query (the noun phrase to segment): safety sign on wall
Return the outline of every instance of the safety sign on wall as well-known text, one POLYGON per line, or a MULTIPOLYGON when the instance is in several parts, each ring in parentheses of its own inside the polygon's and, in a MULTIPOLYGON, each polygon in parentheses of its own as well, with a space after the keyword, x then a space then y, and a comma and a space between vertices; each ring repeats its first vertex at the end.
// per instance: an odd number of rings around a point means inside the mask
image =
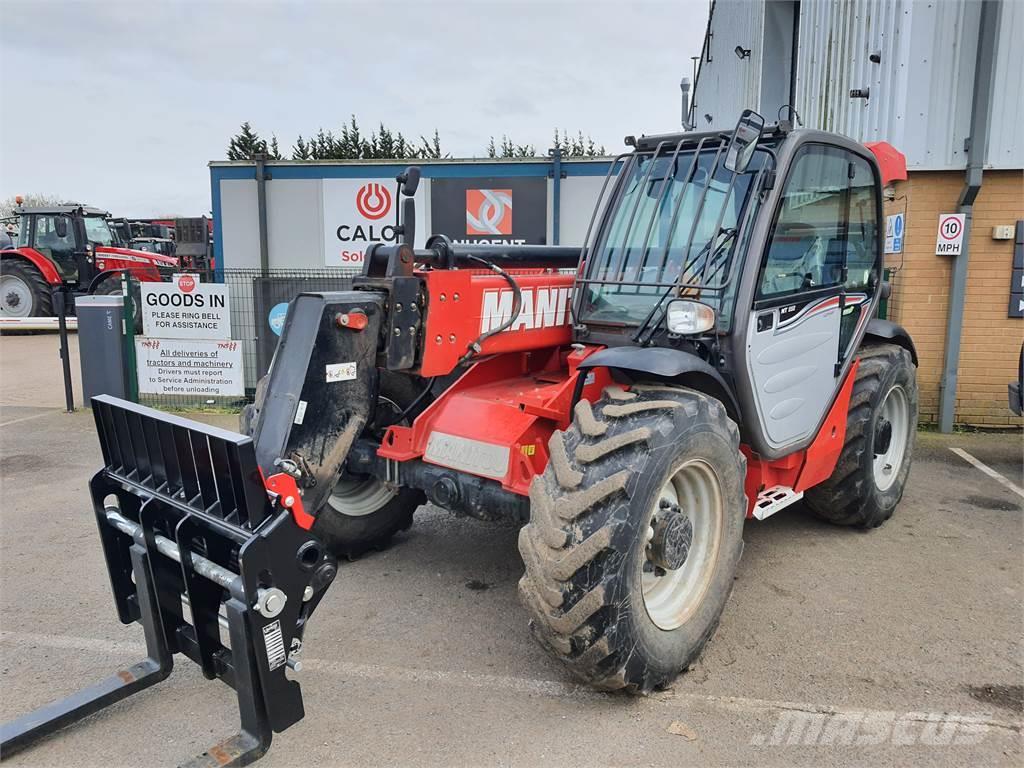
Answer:
POLYGON ((138 391, 147 394, 215 397, 240 396, 244 394, 244 375, 241 342, 231 340, 229 287, 222 284, 201 283, 197 275, 182 273, 173 276, 170 282, 143 282, 140 286, 142 333, 135 341, 138 391))
POLYGON ((136 356, 139 392, 162 395, 184 395, 213 397, 240 396, 244 394, 244 380, 241 342, 232 340, 215 340, 136 338, 136 356))
POLYGON ((939 214, 939 220, 935 255, 955 256, 960 254, 962 250, 965 228, 965 215, 957 213, 939 214))
MULTIPOLYGON (((393 178, 323 179, 322 185, 324 224, 325 262, 327 266, 362 267, 365 250, 372 243, 394 244, 400 240, 396 230, 396 211, 400 208, 402 198, 397 193, 397 184, 393 178)), ((416 194, 416 247, 422 247, 427 236, 424 186, 422 182, 416 194)))
POLYGON ((503 178, 435 179, 431 185, 431 225, 433 233, 448 235, 456 243, 512 244, 545 244, 547 231, 547 182, 545 178, 507 177, 503 178))
POLYGON ((905 214, 900 213, 898 214, 886 216, 886 225, 885 246, 884 253, 891 254, 902 253, 905 225, 905 214))
POLYGON ((149 337, 189 339, 217 339, 226 340, 231 338, 228 285, 200 283, 196 276, 185 273, 175 275, 171 282, 144 282, 140 283, 141 295, 142 334, 149 337))

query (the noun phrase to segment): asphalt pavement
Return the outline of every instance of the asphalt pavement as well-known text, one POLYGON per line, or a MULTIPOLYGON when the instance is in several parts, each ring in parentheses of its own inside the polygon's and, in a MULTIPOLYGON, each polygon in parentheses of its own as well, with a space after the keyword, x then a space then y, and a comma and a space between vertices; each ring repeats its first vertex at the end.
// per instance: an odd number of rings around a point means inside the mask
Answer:
MULTIPOLYGON (((532 641, 515 591, 521 568, 514 529, 456 517, 436 508, 421 508, 414 527, 386 551, 343 565, 306 634, 302 683, 307 717, 276 738, 261 766, 438 766, 925 765, 1018 765, 1022 764, 1024 526, 1021 434, 943 436, 921 432, 906 496, 890 523, 868 533, 825 526, 796 505, 765 521, 747 523, 745 554, 719 630, 700 661, 671 688, 642 699, 583 690, 532 641), (949 449, 958 447, 1005 479, 1004 484, 949 449)), ((0 342, 0 720, 6 720, 80 688, 143 656, 142 629, 117 623, 86 486, 100 462, 90 412, 65 413, 47 341, 0 342), (49 371, 16 372, 13 355, 34 348, 49 371)), ((237 730, 237 712, 232 691, 182 659, 169 679, 9 759, 12 766, 174 766, 237 730)), ((201 416, 229 427, 234 417, 201 416)))

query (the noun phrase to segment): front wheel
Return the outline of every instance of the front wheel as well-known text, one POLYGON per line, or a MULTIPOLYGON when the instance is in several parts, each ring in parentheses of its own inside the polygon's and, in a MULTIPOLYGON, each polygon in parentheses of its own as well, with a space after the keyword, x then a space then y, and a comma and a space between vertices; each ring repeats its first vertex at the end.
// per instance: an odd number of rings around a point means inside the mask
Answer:
MULTIPOLYGON (((415 510, 426 501, 424 494, 416 489, 391 487, 376 477, 346 473, 338 481, 321 510, 309 510, 316 515, 312 531, 336 557, 351 560, 369 551, 384 549, 396 534, 411 527, 415 510)), ((388 426, 411 422, 430 402, 421 400, 407 415, 403 411, 418 399, 422 391, 410 377, 383 370, 380 374, 378 400, 373 423, 365 427, 364 434, 380 440, 388 426)), ((240 417, 240 432, 252 436, 265 397, 268 377, 264 376, 257 385, 254 403, 245 406, 240 417)))
POLYGON ((818 517, 834 524, 866 528, 877 527, 890 518, 903 493, 910 469, 917 427, 918 393, 915 368, 908 351, 892 343, 864 346, 858 353, 860 359, 850 400, 844 445, 831 478, 805 492, 805 500, 808 508, 818 517))
POLYGON ((661 386, 635 386, 629 391, 610 387, 596 406, 581 400, 570 429, 552 434, 548 467, 530 486, 531 520, 520 532, 519 547, 527 570, 520 583, 520 595, 532 616, 531 625, 538 640, 577 677, 598 688, 646 692, 665 685, 696 659, 715 630, 728 597, 743 546, 745 457, 739 450, 739 431, 718 401, 694 390, 661 386))

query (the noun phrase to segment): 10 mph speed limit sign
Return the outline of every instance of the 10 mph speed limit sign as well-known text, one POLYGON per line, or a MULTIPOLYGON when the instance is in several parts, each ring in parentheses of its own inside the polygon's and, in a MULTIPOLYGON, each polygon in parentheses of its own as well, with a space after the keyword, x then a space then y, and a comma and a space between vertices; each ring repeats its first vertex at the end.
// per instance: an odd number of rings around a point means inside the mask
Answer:
POLYGON ((955 256, 961 254, 965 228, 965 214, 940 214, 939 220, 935 255, 955 256))

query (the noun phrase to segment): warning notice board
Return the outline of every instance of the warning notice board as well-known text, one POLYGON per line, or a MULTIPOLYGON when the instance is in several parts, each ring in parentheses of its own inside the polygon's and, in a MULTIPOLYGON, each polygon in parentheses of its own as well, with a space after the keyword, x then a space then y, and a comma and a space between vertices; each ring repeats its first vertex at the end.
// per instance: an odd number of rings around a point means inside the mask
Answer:
POLYGON ((200 283, 195 275, 181 274, 169 282, 141 282, 141 309, 144 335, 150 337, 204 339, 231 339, 228 285, 200 283))
POLYGON ((197 275, 181 272, 167 282, 142 282, 141 287, 141 310, 144 335, 135 339, 138 393, 208 398, 241 396, 245 393, 242 343, 231 339, 229 294, 227 285, 201 283, 197 275))
POLYGON ((136 354, 139 392, 163 395, 199 395, 211 397, 240 396, 244 394, 244 379, 241 342, 229 340, 162 339, 136 338, 136 354))

